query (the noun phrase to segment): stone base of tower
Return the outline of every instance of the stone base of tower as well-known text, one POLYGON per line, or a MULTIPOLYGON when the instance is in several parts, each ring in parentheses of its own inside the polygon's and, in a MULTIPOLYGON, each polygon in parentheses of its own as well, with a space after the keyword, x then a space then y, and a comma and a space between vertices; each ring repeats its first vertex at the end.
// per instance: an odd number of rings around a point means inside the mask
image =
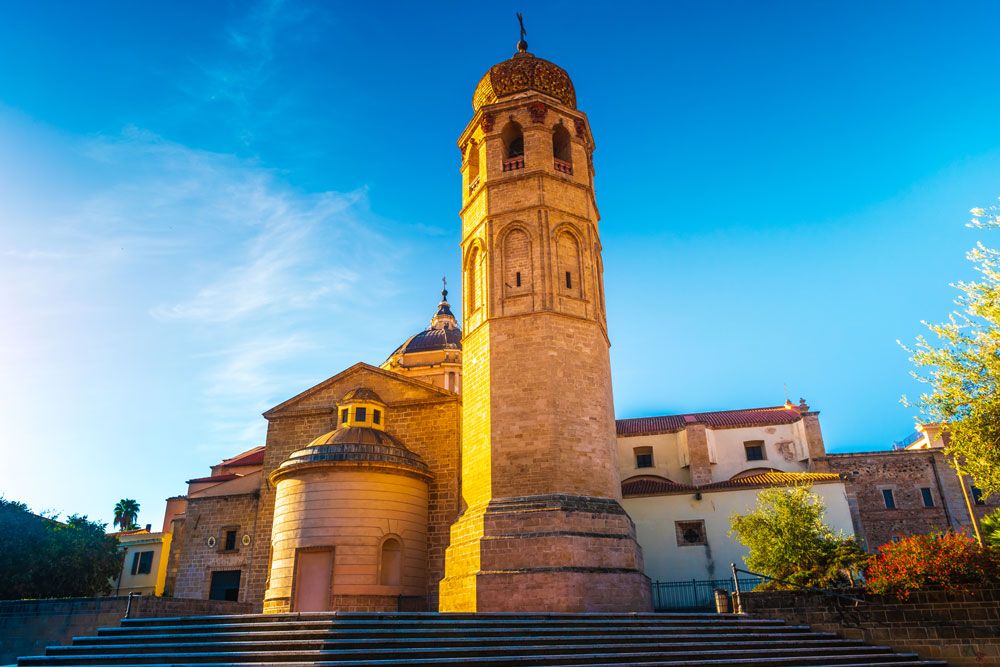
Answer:
POLYGON ((643 572, 641 549, 636 542, 633 523, 616 500, 554 494, 492 500, 487 506, 470 507, 452 527, 451 544, 446 553, 445 576, 440 585, 440 612, 545 612, 642 612, 651 610, 650 582, 643 572))

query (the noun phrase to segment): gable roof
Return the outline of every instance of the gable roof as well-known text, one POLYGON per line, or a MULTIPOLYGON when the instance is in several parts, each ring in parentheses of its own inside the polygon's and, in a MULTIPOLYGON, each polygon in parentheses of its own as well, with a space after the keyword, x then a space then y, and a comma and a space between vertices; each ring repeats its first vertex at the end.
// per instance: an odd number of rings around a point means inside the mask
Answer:
POLYGON ((408 384, 423 389, 430 395, 436 395, 441 398, 458 399, 458 395, 429 383, 418 380, 362 362, 358 362, 337 374, 292 397, 263 413, 264 417, 268 419, 273 418, 290 407, 304 400, 330 386, 346 379, 352 375, 367 372, 383 376, 387 379, 408 384))
POLYGON ((783 405, 778 406, 682 414, 616 420, 616 431, 618 436, 626 437, 678 432, 690 424, 704 424, 709 428, 730 428, 779 425, 795 423, 802 418, 802 412, 796 407, 787 407, 783 405))

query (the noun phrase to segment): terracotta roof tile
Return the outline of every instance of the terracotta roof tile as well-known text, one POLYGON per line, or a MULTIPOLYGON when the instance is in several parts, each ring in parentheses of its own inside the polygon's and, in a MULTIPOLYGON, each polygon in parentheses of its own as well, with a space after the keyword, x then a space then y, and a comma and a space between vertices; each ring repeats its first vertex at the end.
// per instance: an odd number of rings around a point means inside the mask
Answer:
POLYGON ((230 473, 228 474, 211 476, 187 480, 187 484, 196 483, 200 483, 221 482, 228 481, 242 477, 241 475, 230 473))
POLYGON ((720 490, 756 488, 775 486, 790 486, 798 484, 833 482, 841 480, 840 474, 832 473, 794 472, 770 471, 733 479, 697 486, 677 483, 666 478, 655 476, 640 476, 627 479, 622 482, 622 493, 624 497, 629 497, 683 493, 707 492, 720 490))
POLYGON ((258 446, 227 459, 222 461, 220 465, 227 466, 240 466, 263 465, 265 450, 265 446, 258 446))
POLYGON ((686 424, 703 423, 710 428, 730 428, 790 424, 801 420, 801 412, 796 407, 775 406, 768 407, 648 417, 616 420, 617 435, 625 437, 677 432, 684 429, 686 424))

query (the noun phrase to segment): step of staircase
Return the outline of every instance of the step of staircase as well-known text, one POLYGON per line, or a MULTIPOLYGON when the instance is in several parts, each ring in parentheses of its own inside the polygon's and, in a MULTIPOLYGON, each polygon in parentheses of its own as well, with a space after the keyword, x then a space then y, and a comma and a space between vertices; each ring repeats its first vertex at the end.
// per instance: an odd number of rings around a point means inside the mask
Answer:
POLYGON ((500 667, 551 665, 578 667, 601 665, 701 665, 727 667, 766 666, 785 667, 946 665, 940 661, 922 661, 915 654, 894 652, 890 647, 870 645, 776 620, 729 614, 546 614, 316 613, 124 619, 120 627, 99 629, 96 636, 74 638, 72 645, 47 648, 45 655, 19 658, 20 667, 52 666, 195 665, 205 667, 228 665, 291 667, 300 665, 341 667, 376 666, 494 665, 500 667))

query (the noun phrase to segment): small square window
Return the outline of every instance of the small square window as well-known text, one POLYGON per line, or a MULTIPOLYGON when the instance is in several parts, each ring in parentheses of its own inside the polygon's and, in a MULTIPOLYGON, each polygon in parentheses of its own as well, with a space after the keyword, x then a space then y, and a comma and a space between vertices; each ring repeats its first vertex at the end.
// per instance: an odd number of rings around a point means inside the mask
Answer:
POLYGON ((377 409, 373 409, 372 420, 373 424, 381 424, 381 411, 377 409))
POLYGON ((922 499, 924 507, 930 508, 934 506, 934 502, 932 493, 930 488, 924 488, 920 489, 922 499))
POLYGON ((138 567, 138 574, 149 574, 151 570, 154 553, 153 551, 145 551, 140 554, 140 557, 138 567))
POLYGON ((347 409, 342 409, 341 414, 341 423, 347 423, 349 416, 349 410, 347 409))
POLYGON ((636 468, 649 468, 653 467, 653 456, 651 447, 638 447, 634 449, 636 468))
POLYGON ((367 412, 365 407, 355 407, 355 413, 354 418, 356 422, 364 422, 367 417, 367 412))
POLYGON ((896 506, 894 498, 894 494, 892 489, 883 489, 882 493, 885 506, 886 509, 896 509, 896 506))
POLYGON ((766 459, 765 453, 764 442, 762 441, 750 441, 744 443, 747 461, 761 461, 766 459))
POLYGON ((689 546, 706 545, 707 543, 705 524, 703 520, 698 520, 694 521, 679 521, 675 522, 675 529, 678 546, 689 546))
POLYGON ((975 486, 972 486, 971 489, 972 498, 975 505, 979 505, 980 506, 985 505, 985 501, 983 498, 983 493, 981 489, 975 486))
POLYGON ((236 544, 237 530, 227 530, 225 533, 223 550, 228 551, 232 551, 236 549, 236 544))

